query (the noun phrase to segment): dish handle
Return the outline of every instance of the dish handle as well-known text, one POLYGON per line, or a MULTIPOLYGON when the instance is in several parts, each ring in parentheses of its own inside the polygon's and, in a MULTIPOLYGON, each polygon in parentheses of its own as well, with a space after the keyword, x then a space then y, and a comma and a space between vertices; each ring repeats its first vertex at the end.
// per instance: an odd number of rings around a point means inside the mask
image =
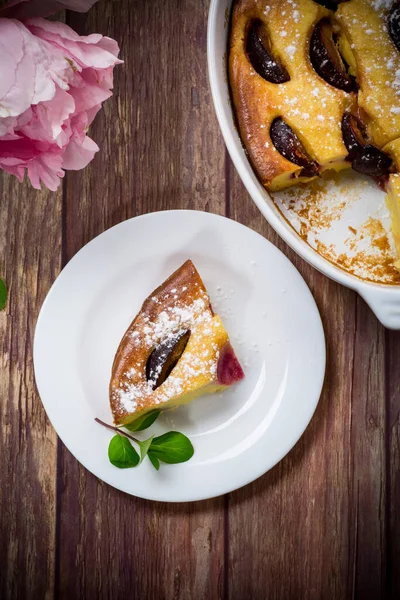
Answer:
POLYGON ((382 287, 370 288, 359 290, 360 294, 367 303, 379 320, 386 328, 394 330, 400 330, 400 291, 397 287, 382 287))

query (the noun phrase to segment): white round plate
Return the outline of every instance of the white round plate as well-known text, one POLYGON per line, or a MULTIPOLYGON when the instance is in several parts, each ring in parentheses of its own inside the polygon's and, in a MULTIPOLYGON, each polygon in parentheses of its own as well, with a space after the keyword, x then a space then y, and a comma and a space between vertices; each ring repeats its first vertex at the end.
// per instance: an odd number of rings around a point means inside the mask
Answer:
POLYGON ((188 211, 169 211, 154 213, 128 220, 108 230, 89 243, 72 259, 59 276, 48 294, 38 319, 34 344, 34 361, 37 386, 49 418, 61 439, 75 457, 91 472, 112 486, 139 497, 162 501, 193 501, 217 496, 234 490, 256 479, 276 464, 296 443, 312 417, 320 395, 325 371, 325 347, 323 329, 316 304, 302 277, 286 257, 262 236, 232 220, 204 212, 188 211), (108 386, 114 355, 121 338, 146 297, 188 258, 193 260, 208 289, 214 309, 223 319, 245 373, 243 381, 222 393, 200 398, 189 405, 162 414, 151 429, 137 435, 144 439, 151 433, 159 434, 173 429, 185 433, 193 442, 195 454, 189 462, 177 465, 162 465, 157 473, 147 458, 138 468, 121 470, 108 463, 107 449, 113 433, 95 422, 95 416, 112 424, 108 400, 108 386))

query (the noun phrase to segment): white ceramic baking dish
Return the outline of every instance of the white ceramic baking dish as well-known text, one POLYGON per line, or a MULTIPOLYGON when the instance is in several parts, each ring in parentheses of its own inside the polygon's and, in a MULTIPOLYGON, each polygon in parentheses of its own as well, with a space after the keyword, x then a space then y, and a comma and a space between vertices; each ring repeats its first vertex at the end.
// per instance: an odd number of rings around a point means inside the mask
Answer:
MULTIPOLYGON (((340 268, 322 256, 301 237, 290 224, 290 215, 283 215, 276 205, 281 203, 274 201, 259 182, 253 171, 242 146, 234 121, 227 78, 227 67, 226 63, 228 43, 229 22, 232 0, 211 0, 208 25, 208 63, 210 82, 215 109, 225 142, 233 162, 249 194, 264 216, 281 237, 301 256, 309 263, 324 274, 344 285, 355 290, 364 298, 383 325, 392 329, 400 329, 400 285, 387 285, 364 280, 340 268)), ((371 184, 366 184, 366 196, 379 197, 379 202, 383 203, 383 195, 371 184)), ((367 210, 365 203, 360 202, 352 213, 367 210)), ((359 222, 368 218, 368 213, 357 217, 359 222)))

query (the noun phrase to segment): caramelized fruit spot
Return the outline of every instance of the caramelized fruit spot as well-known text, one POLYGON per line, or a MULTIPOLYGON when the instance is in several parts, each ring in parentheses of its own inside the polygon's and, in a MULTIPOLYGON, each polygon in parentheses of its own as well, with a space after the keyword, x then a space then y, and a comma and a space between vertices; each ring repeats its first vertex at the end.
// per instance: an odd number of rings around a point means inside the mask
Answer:
POLYGON ((392 160, 388 155, 366 141, 366 135, 362 123, 353 115, 349 113, 344 113, 342 120, 342 134, 345 145, 349 153, 348 158, 351 161, 353 169, 358 172, 373 177, 381 177, 387 175, 392 165, 392 160))
POLYGON ((229 386, 244 378, 244 373, 240 364, 230 343, 228 342, 224 347, 221 352, 217 367, 217 379, 220 384, 229 386))
POLYGON ((285 67, 272 56, 268 36, 264 24, 259 20, 253 20, 249 26, 246 43, 246 52, 249 60, 257 73, 266 80, 272 83, 283 83, 289 81, 290 77, 285 67))
POLYGON ((362 151, 366 145, 365 136, 365 130, 361 122, 355 116, 350 113, 344 113, 342 120, 342 134, 344 142, 350 156, 362 151))
POLYGON ((374 177, 381 177, 387 175, 392 165, 392 161, 390 157, 372 145, 367 144, 364 149, 363 153, 355 156, 352 160, 352 168, 357 172, 374 177))
POLYGON ((319 169, 317 163, 310 158, 298 137, 287 123, 281 118, 276 118, 271 125, 270 133, 271 139, 275 147, 286 159, 299 166, 304 167, 299 175, 306 177, 310 177, 318 175, 319 169))
POLYGON ((319 76, 332 86, 347 92, 351 92, 355 87, 355 81, 347 72, 346 65, 338 49, 331 21, 327 18, 323 18, 317 23, 312 34, 310 44, 310 59, 313 67, 319 76))
POLYGON ((184 351, 190 337, 191 331, 187 331, 176 335, 160 343, 151 353, 147 362, 146 369, 146 378, 152 385, 152 389, 158 388, 167 378, 178 362, 184 351))

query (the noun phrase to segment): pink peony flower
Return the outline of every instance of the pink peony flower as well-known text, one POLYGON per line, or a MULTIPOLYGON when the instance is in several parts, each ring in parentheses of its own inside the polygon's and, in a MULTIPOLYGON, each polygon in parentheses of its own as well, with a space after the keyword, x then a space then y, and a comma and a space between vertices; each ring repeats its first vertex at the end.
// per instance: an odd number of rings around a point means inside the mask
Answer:
POLYGON ((0 94, 0 168, 18 177, 22 181, 26 170, 33 187, 40 189, 41 180, 50 190, 56 190, 66 170, 75 170, 83 168, 90 162, 99 148, 85 133, 104 101, 112 95, 113 79, 113 67, 122 62, 118 58, 119 49, 115 40, 96 34, 81 37, 65 24, 47 21, 40 18, 21 21, 0 18, 0 94))

